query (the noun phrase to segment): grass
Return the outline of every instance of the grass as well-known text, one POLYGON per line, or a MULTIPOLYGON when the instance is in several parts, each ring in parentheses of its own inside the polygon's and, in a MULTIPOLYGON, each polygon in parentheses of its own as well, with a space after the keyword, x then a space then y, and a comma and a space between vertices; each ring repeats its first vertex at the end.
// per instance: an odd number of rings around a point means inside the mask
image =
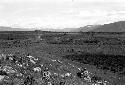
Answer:
POLYGON ((121 75, 124 74, 124 70, 122 73, 122 71, 125 66, 125 44, 124 46, 125 34, 123 33, 118 33, 116 37, 116 34, 108 33, 93 33, 95 34, 87 33, 79 33, 75 34, 65 33, 51 33, 53 32, 47 33, 45 33, 40 37, 44 40, 40 40, 36 39, 35 40, 37 33, 31 32, 26 32, 28 33, 22 32, 15 32, 17 33, 11 32, 9 36, 6 32, 2 34, 2 32, 0 35, 5 35, 5 37, 0 37, 1 40, 0 45, 1 49, 0 50, 1 53, 13 53, 17 51, 20 51, 20 53, 30 53, 34 55, 35 56, 43 57, 44 56, 45 58, 49 56, 57 59, 60 58, 67 59, 72 61, 76 61, 82 64, 86 64, 92 66, 92 65, 98 67, 95 69, 101 69, 110 71, 114 73, 115 73, 119 72, 121 75))

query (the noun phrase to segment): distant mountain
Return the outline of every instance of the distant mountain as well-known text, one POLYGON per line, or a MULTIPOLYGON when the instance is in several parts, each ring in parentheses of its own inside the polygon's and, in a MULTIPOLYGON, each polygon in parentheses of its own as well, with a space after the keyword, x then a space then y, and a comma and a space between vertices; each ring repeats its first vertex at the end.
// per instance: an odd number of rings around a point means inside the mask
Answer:
POLYGON ((46 31, 59 32, 72 32, 73 29, 76 29, 74 28, 68 28, 60 29, 56 28, 58 29, 52 28, 42 28, 38 30, 45 31, 46 31))
POLYGON ((120 21, 118 22, 111 23, 109 24, 105 24, 98 27, 94 29, 89 30, 89 31, 96 32, 125 32, 125 21, 120 21))
POLYGON ((95 29, 101 25, 86 25, 88 26, 77 28, 69 28, 59 29, 55 29, 49 28, 51 29, 47 28, 42 28, 39 30, 45 31, 49 31, 62 32, 86 32, 90 30, 95 29))
MULTIPOLYGON (((68 28, 60 29, 46 28, 42 28, 38 30, 44 31, 48 31, 63 32, 125 32, 125 21, 118 21, 120 22, 109 23, 111 24, 97 25, 88 25, 83 27, 77 28, 68 28)), ((34 28, 30 29, 24 28, 16 28, 8 27, 0 26, 0 31, 31 31, 36 29, 34 28)))
POLYGON ((91 30, 95 29, 101 26, 102 25, 89 25, 75 29, 71 30, 74 32, 87 32, 91 30))
POLYGON ((21 28, 14 28, 2 26, 0 26, 0 31, 31 31, 29 29, 21 28))
POLYGON ((69 28, 59 29, 55 29, 55 31, 66 32, 88 32, 90 30, 95 29, 101 26, 99 25, 88 25, 83 27, 77 28, 69 28))

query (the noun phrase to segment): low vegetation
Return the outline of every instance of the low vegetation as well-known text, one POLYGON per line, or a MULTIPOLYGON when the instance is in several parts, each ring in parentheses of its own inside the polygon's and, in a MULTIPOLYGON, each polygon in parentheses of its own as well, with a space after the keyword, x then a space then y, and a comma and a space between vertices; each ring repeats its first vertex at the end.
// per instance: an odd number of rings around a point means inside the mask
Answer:
POLYGON ((123 71, 123 70, 125 67, 125 56, 119 55, 111 55, 100 53, 95 54, 87 53, 83 53, 79 54, 75 53, 75 54, 63 56, 63 58, 65 58, 69 59, 73 61, 76 61, 81 63, 93 65, 100 69, 107 70, 109 70, 115 73, 115 72, 119 72, 123 71))
POLYGON ((7 54, 1 53, 5 51, 1 51, 0 62, 0 75, 1 85, 83 85, 81 84, 90 85, 107 85, 108 81, 106 81, 103 77, 98 75, 98 73, 91 73, 88 69, 84 70, 84 68, 80 70, 77 66, 75 67, 69 67, 72 65, 66 64, 70 62, 65 62, 56 60, 52 60, 51 57, 55 58, 55 59, 59 58, 63 58, 65 60, 69 59, 72 63, 72 61, 77 62, 83 65, 95 66, 97 68, 95 69, 100 69, 104 71, 109 71, 112 73, 118 73, 123 79, 125 72, 125 52, 124 54, 120 54, 114 53, 113 49, 118 52, 124 52, 125 49, 122 49, 124 45, 125 40, 124 37, 124 33, 118 33, 117 36, 111 33, 107 34, 107 33, 67 33, 45 32, 42 32, 38 30, 37 30, 33 32, 7 32, 0 33, 0 35, 4 36, 5 37, 0 37, 0 48, 6 50, 10 49, 11 50, 18 48, 18 50, 26 50, 29 52, 36 53, 36 54, 32 56, 28 54, 23 54, 17 53, 7 54), (41 52, 43 56, 38 56, 41 52), (113 54, 109 54, 111 50, 113 54), (107 50, 108 50, 107 53, 103 52, 107 50), (97 50, 97 47, 99 47, 99 50, 97 50), (95 52, 91 52, 92 49, 95 52), (100 47, 105 47, 104 49, 100 47), (8 82, 10 83, 12 84, 8 84, 8 82), (59 71, 60 73, 57 72, 59 71))

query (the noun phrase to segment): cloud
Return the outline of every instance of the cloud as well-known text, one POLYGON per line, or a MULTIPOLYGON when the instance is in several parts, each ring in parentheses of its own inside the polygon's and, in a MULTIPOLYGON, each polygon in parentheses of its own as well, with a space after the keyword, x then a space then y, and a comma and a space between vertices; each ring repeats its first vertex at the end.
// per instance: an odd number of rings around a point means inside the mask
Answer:
POLYGON ((75 27, 79 27, 84 26, 89 24, 104 23, 111 22, 119 20, 125 20, 125 16, 124 1, 122 0, 106 0, 108 1, 102 0, 74 0, 74 2, 71 1, 73 0, 0 0, 0 25, 4 25, 17 26, 17 25, 21 27, 49 27, 58 28, 75 27))
MULTIPOLYGON (((52 2, 72 2, 72 0, 0 0, 1 3, 9 3, 22 2, 49 2, 47 3, 52 2)), ((106 3, 110 2, 117 3, 121 3, 125 2, 125 0, 74 0, 74 3, 81 2, 87 2, 91 3, 96 2, 101 2, 106 3)))
POLYGON ((84 26, 90 24, 98 24, 107 23, 119 20, 123 20, 124 19, 125 21, 124 11, 114 11, 113 9, 113 11, 94 9, 88 10, 84 10, 70 9, 57 11, 53 13, 49 14, 47 14, 43 15, 42 12, 40 13, 40 10, 38 10, 36 11, 37 7, 36 9, 28 9, 24 11, 25 10, 19 11, 21 12, 14 14, 17 16, 13 17, 12 15, 12 17, 7 19, 3 21, 2 20, 2 24, 6 24, 9 25, 14 26, 15 24, 21 27, 42 27, 47 28, 45 27, 57 28, 78 27, 84 26), (31 13, 33 12, 37 12, 36 13, 33 17, 32 15, 31 17, 32 13, 29 17, 30 12, 31 13), (42 14, 38 16, 36 14, 38 13, 42 14), (27 16, 26 13, 29 13, 27 16), (22 14, 20 15, 19 15, 17 14, 22 14), (21 15, 23 14, 25 15, 21 15))
POLYGON ((0 0, 1 3, 15 3, 20 2, 18 3, 23 2, 49 2, 47 3, 54 2, 62 2, 73 1, 71 0, 0 0))

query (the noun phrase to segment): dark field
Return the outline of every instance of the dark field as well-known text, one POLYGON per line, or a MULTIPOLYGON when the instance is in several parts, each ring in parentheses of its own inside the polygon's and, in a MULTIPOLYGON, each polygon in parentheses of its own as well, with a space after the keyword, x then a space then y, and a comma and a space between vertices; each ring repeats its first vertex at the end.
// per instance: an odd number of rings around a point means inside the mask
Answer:
MULTIPOLYGON (((0 53, 9 54, 11 53, 14 54, 17 52, 19 52, 21 54, 25 54, 30 53, 30 54, 41 58, 44 56, 45 59, 48 59, 48 54, 49 56, 49 58, 60 59, 67 62, 63 62, 67 65, 66 63, 73 63, 77 66, 81 68, 81 67, 85 67, 94 74, 96 71, 96 75, 99 76, 103 77, 109 81, 110 83, 106 85, 124 85, 125 77, 125 33, 97 33, 91 32, 81 33, 83 32, 75 33, 70 33, 62 32, 64 33, 56 32, 36 31, 20 31, 22 32, 15 31, 11 32, 0 32, 0 53), (108 77, 111 76, 113 77, 108 77), (104 70, 104 74, 103 72, 104 70)), ((52 84, 55 85, 70 85, 68 84, 52 84)), ((31 84, 27 84, 25 85, 29 85, 31 84)), ((42 84, 38 84, 36 85, 40 85, 42 84)), ((77 85, 81 85, 83 84, 79 84, 77 85)), ((81 78, 80 82, 82 80, 81 78)))

